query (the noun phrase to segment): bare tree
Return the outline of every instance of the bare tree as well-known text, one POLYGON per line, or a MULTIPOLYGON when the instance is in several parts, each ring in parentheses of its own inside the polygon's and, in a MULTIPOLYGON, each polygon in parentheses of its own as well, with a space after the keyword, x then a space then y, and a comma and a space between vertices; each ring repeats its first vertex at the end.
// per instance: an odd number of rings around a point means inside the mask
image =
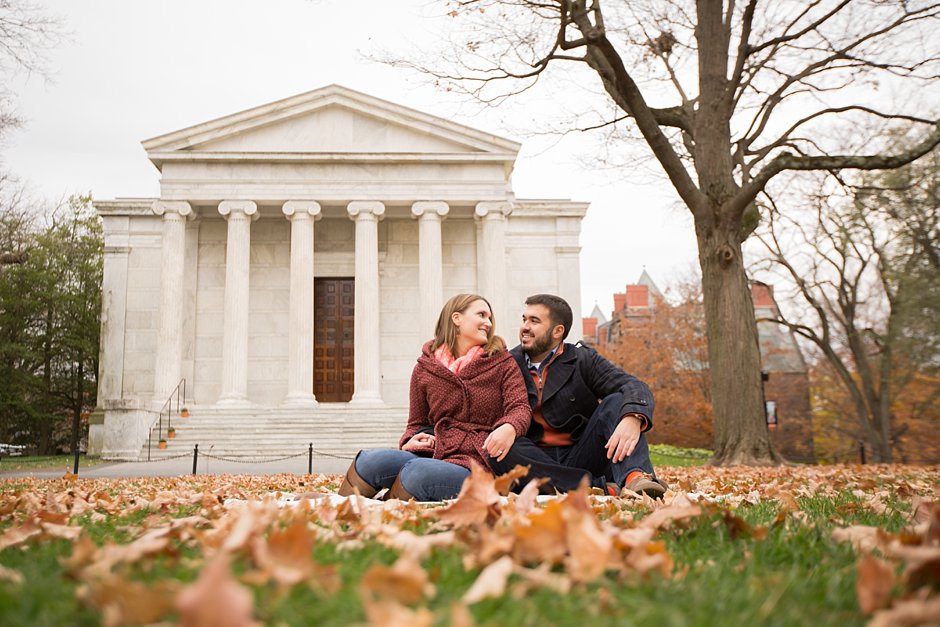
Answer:
POLYGON ((757 237, 769 253, 768 265, 795 287, 795 314, 775 320, 811 343, 822 354, 848 398, 848 404, 855 416, 858 436, 869 444, 876 462, 892 462, 901 435, 914 424, 938 417, 924 415, 925 408, 934 408, 940 393, 940 292, 936 263, 940 250, 940 154, 936 151, 922 160, 897 171, 862 177, 857 186, 847 187, 847 181, 824 177, 812 202, 812 219, 802 221, 795 211, 790 218, 778 211, 757 237))
POLYGON ((14 97, 9 85, 13 78, 22 73, 46 75, 47 71, 45 53, 58 43, 61 36, 61 24, 57 19, 48 15, 37 5, 27 0, 0 0, 0 82, 0 137, 5 131, 22 125, 22 118, 15 110, 14 97))
MULTIPOLYGON (((406 60, 397 62, 425 72, 447 89, 461 89, 485 102, 499 102, 556 75, 566 78, 569 88, 586 83, 583 71, 607 93, 598 100, 611 111, 597 125, 635 128, 694 218, 702 273, 715 420, 715 464, 780 462, 770 443, 761 397, 760 361, 756 326, 742 255, 742 243, 759 223, 756 201, 773 177, 788 170, 893 169, 924 155, 940 142, 940 125, 932 114, 916 110, 914 97, 895 104, 888 95, 913 86, 935 90, 940 43, 936 28, 940 5, 930 1, 840 0, 723 0, 637 0, 605 4, 600 0, 457 0, 447 4, 454 21, 454 48, 429 62, 406 60), (816 129, 834 122, 857 124, 861 117, 920 127, 921 141, 909 149, 893 153, 855 142, 854 146, 822 141, 816 129), (567 63, 571 74, 557 74, 567 63)), ((562 100, 565 85, 555 95, 562 100)))

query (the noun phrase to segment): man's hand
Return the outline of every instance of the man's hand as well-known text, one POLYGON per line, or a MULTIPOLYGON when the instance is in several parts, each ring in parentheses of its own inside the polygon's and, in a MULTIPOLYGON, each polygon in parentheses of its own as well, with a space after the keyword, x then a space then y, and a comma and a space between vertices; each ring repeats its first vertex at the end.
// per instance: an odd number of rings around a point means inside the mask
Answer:
POLYGON ((434 448, 436 441, 434 434, 421 433, 417 433, 404 444, 401 448, 405 451, 410 451, 422 449, 434 448))
POLYGON ((639 416, 630 414, 623 417, 605 446, 607 450, 607 458, 612 460, 615 463, 619 463, 633 452, 639 439, 643 423, 643 418, 639 416))
POLYGON ((483 447, 491 457, 497 458, 497 461, 502 461, 508 453, 516 437, 515 429, 512 425, 507 423, 502 425, 489 434, 484 442, 483 447))

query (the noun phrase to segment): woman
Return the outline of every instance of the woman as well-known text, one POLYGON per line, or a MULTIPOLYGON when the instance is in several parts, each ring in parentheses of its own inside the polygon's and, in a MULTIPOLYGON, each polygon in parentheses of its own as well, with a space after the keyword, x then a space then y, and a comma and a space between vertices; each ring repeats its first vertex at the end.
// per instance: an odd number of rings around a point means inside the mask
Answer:
POLYGON ((445 304, 439 316, 434 339, 424 345, 411 378, 409 420, 398 449, 379 449, 360 452, 347 472, 338 494, 349 495, 355 487, 363 496, 373 497, 383 488, 389 488, 386 498, 415 499, 422 501, 435 501, 457 496, 473 462, 488 470, 488 458, 504 458, 517 436, 523 435, 529 427, 531 413, 524 381, 517 365, 508 352, 502 339, 494 334, 494 321, 489 301, 475 294, 457 294, 445 304))

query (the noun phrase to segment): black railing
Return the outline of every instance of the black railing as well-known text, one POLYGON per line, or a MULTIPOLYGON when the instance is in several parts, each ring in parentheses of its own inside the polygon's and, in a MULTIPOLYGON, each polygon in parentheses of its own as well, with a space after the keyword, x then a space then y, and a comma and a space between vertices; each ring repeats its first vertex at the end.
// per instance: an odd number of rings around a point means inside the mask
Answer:
MULTIPOLYGON (((173 427, 171 421, 174 410, 176 415, 180 415, 182 410, 186 410, 186 379, 183 377, 171 393, 162 407, 159 416, 157 424, 157 430, 158 442, 166 442, 166 437, 173 427), (164 414, 166 417, 166 433, 164 433, 164 414)), ((153 434, 153 428, 151 428, 148 440, 148 454, 147 458, 150 462, 151 456, 153 434)))

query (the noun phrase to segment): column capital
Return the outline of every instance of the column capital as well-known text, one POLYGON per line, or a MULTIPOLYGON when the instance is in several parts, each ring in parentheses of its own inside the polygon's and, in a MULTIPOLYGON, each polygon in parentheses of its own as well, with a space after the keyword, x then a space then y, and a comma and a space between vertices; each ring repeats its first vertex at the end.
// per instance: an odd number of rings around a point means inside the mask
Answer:
POLYGON ((357 218, 369 215, 373 216, 376 221, 382 220, 385 210, 385 206, 382 202, 376 201, 351 201, 346 208, 350 219, 356 220, 357 218))
POLYGON ((285 202, 282 207, 282 211, 289 220, 296 218, 304 218, 309 217, 316 221, 322 218, 321 207, 318 202, 309 200, 293 200, 285 202))
POLYGON ((221 215, 227 219, 230 217, 233 212, 240 211, 253 220, 257 220, 259 216, 256 202, 245 200, 226 200, 219 204, 218 210, 221 215))
POLYGON ((168 214, 177 214, 181 217, 186 218, 193 216, 193 211, 191 206, 188 202, 184 201, 157 200, 152 203, 152 211, 157 215, 164 216, 168 214))
POLYGON ((450 208, 446 202, 440 201, 418 201, 413 204, 411 210, 414 217, 421 218, 425 216, 430 217, 438 217, 443 218, 447 216, 450 208))
POLYGON ((512 210, 512 206, 510 202, 506 201, 481 201, 475 207, 475 216, 479 218, 490 217, 504 217, 509 215, 512 210))

